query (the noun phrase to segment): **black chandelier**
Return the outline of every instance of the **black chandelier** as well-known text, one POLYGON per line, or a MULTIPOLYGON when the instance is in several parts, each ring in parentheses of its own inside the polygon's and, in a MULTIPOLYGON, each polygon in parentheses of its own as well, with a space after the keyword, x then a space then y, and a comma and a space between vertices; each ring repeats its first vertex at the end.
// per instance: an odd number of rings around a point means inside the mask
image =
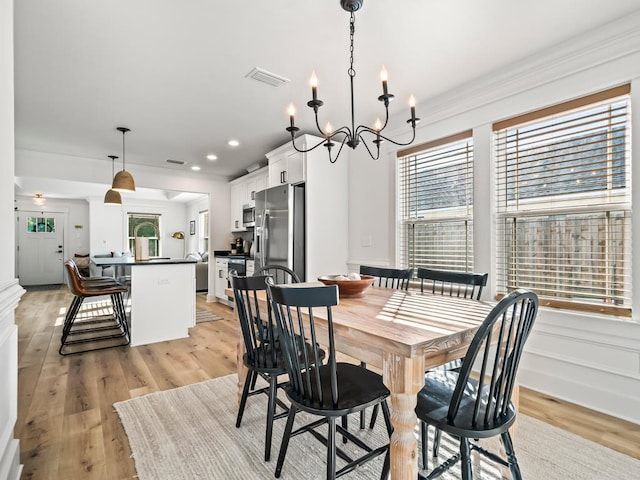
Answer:
POLYGON ((334 131, 328 122, 324 131, 320 126, 318 116, 318 110, 325 103, 317 98, 317 79, 314 72, 311 78, 312 98, 306 105, 314 110, 316 127, 324 139, 309 149, 299 149, 295 143, 295 134, 300 130, 295 125, 295 107, 291 103, 289 110, 290 126, 285 129, 291 134, 291 141, 296 151, 306 153, 322 145, 327 148, 330 162, 335 164, 345 144, 354 149, 362 142, 372 159, 376 160, 379 158, 380 144, 385 140, 402 147, 411 144, 415 138, 415 128, 420 119, 415 117, 415 100, 412 94, 409 102, 411 117, 407 121, 411 126, 413 135, 410 141, 403 143, 392 140, 380 133, 386 128, 389 117, 388 104, 394 99, 394 95, 388 92, 387 73, 383 66, 381 74, 383 93, 378 98, 385 106, 385 120, 383 125, 378 118, 373 128, 363 125, 355 126, 354 87, 354 78, 356 74, 353 64, 355 21, 355 12, 362 8, 364 0, 340 0, 342 8, 350 13, 350 65, 347 72, 350 78, 351 110, 351 127, 345 125, 334 131), (375 156, 363 135, 367 133, 374 137, 372 141, 375 145, 375 156), (335 145, 334 139, 340 144, 337 154, 332 158, 331 151, 335 145))

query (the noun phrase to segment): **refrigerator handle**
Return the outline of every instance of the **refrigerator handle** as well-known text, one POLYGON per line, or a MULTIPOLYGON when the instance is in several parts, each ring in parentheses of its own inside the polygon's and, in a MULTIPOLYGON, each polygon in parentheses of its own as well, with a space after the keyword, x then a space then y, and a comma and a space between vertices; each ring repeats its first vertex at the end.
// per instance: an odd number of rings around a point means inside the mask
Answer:
POLYGON ((260 259, 261 266, 264 267, 266 259, 265 244, 265 237, 268 233, 267 232, 267 224, 268 210, 265 209, 263 212, 262 219, 260 241, 259 247, 260 259))

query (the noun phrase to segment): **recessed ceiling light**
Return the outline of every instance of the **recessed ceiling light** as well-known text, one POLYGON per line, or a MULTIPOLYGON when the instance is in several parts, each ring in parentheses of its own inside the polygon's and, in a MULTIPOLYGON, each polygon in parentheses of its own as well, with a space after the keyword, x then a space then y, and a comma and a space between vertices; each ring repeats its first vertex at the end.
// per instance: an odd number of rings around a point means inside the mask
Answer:
POLYGON ((235 147, 239 146, 239 141, 233 139, 228 141, 228 145, 232 147, 235 147))
POLYGON ((201 168, 199 166, 195 165, 190 168, 194 171, 199 171, 201 168))
POLYGON ((213 161, 218 159, 217 155, 213 154, 208 154, 206 157, 208 160, 213 161))

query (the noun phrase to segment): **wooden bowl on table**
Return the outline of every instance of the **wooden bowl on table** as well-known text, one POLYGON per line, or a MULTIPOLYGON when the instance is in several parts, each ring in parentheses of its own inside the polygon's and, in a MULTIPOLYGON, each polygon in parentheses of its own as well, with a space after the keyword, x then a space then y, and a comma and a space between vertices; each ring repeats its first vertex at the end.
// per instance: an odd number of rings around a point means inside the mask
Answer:
POLYGON ((360 275, 360 280, 340 280, 335 278, 342 275, 328 275, 319 277, 318 280, 326 285, 337 285, 339 290, 339 296, 342 298, 359 298, 364 296, 367 288, 374 283, 375 277, 367 275, 360 275))

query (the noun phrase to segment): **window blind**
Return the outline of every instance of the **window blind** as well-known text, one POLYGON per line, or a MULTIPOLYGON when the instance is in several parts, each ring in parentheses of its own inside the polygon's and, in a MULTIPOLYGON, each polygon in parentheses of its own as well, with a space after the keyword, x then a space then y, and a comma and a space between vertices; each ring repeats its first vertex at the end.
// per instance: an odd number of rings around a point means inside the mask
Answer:
POLYGON ((400 262, 403 267, 421 267, 460 271, 473 271, 472 233, 473 179, 473 143, 471 130, 459 134, 399 152, 398 167, 398 186, 399 252, 400 262))
POLYGON ((518 286, 535 290, 545 305, 623 315, 631 315, 631 178, 629 85, 498 123, 494 125, 497 184, 497 290, 504 295, 518 286))

